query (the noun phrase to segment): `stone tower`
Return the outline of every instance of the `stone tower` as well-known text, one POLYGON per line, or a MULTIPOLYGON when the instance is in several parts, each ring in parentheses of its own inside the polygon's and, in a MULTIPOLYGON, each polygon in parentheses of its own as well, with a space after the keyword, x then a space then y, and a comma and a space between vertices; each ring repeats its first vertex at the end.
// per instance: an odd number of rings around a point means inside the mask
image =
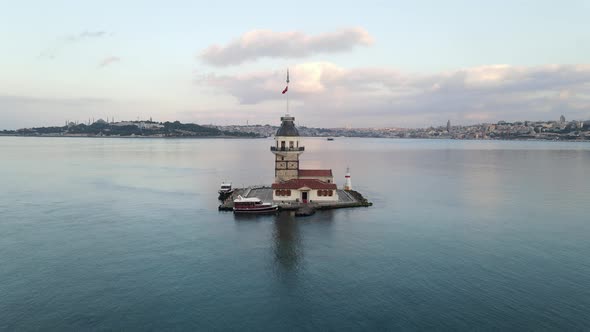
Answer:
POLYGON ((278 183, 298 178, 299 168, 299 155, 304 152, 304 147, 299 144, 299 134, 294 122, 295 118, 287 114, 281 118, 281 125, 275 136, 275 145, 271 147, 271 151, 275 156, 275 183, 278 183))

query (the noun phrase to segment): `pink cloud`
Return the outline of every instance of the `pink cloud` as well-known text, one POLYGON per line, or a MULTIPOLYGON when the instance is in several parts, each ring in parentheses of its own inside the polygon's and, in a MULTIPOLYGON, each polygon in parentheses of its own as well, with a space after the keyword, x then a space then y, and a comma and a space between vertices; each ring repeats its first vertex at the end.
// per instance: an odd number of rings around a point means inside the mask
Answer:
POLYGON ((365 29, 358 27, 339 29, 333 32, 314 35, 307 35, 301 32, 294 31, 286 32, 277 32, 269 30, 255 30, 247 32, 238 38, 225 45, 211 45, 200 54, 199 58, 210 65, 217 66, 226 66, 235 65, 265 57, 276 58, 299 58, 320 53, 332 53, 350 51, 356 46, 370 46, 373 42, 373 38, 365 29))
MULTIPOLYGON (((360 122, 379 125, 381 121, 396 123, 402 119, 422 119, 423 123, 444 123, 448 118, 472 122, 504 120, 542 119, 555 118, 565 112, 572 118, 587 118, 590 107, 590 65, 546 65, 530 67, 526 66, 494 65, 467 68, 439 73, 423 74, 404 72, 388 67, 358 68, 344 68, 331 63, 302 63, 290 68, 291 80, 289 90, 292 112, 305 112, 308 119, 316 117, 318 123, 331 119, 356 119, 360 122)), ((195 80, 199 84, 234 97, 240 108, 255 106, 273 111, 284 102, 284 96, 280 93, 284 87, 285 73, 281 70, 237 75, 220 75, 214 74, 202 75, 195 80)))

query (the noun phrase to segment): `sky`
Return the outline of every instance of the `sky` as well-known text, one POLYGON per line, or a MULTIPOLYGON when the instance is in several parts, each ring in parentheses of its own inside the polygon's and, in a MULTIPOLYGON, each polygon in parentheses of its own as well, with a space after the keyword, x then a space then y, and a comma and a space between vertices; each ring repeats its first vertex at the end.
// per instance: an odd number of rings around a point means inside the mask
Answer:
POLYGON ((112 1, 0 1, 0 129, 61 125, 68 121, 86 122, 92 119, 138 120, 178 121, 205 124, 278 124, 287 106, 299 125, 319 127, 422 127, 444 125, 448 119, 454 124, 466 124, 521 120, 557 120, 562 113, 569 120, 590 118, 590 1, 354 1, 112 1), (287 67, 290 72, 289 92, 282 94, 287 67))

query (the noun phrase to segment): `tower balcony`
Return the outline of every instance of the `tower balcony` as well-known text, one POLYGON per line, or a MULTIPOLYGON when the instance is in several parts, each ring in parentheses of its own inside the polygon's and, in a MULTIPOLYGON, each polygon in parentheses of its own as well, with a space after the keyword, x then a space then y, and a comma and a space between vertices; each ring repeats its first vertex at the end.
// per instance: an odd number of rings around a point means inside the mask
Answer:
POLYGON ((304 147, 292 147, 294 148, 286 147, 281 147, 271 146, 270 148, 271 152, 300 152, 304 151, 304 147))

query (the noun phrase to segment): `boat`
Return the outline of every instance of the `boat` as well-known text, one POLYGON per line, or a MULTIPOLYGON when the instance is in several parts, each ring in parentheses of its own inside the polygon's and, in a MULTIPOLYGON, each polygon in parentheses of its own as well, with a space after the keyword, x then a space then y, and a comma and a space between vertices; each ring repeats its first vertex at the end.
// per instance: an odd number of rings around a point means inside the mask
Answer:
POLYGON ((219 190, 218 191, 219 196, 218 199, 220 200, 224 200, 228 198, 233 192, 232 185, 231 183, 222 183, 219 190))
POLYGON ((218 192, 218 193, 222 194, 223 193, 229 193, 233 192, 232 185, 231 183, 222 183, 218 192))
POLYGON ((234 207, 233 209, 234 213, 270 213, 278 211, 278 205, 262 202, 259 198, 255 197, 244 198, 240 195, 238 195, 237 199, 234 200, 234 207))
POLYGON ((328 136, 327 141, 334 141, 334 138, 330 137, 329 138, 328 136))

